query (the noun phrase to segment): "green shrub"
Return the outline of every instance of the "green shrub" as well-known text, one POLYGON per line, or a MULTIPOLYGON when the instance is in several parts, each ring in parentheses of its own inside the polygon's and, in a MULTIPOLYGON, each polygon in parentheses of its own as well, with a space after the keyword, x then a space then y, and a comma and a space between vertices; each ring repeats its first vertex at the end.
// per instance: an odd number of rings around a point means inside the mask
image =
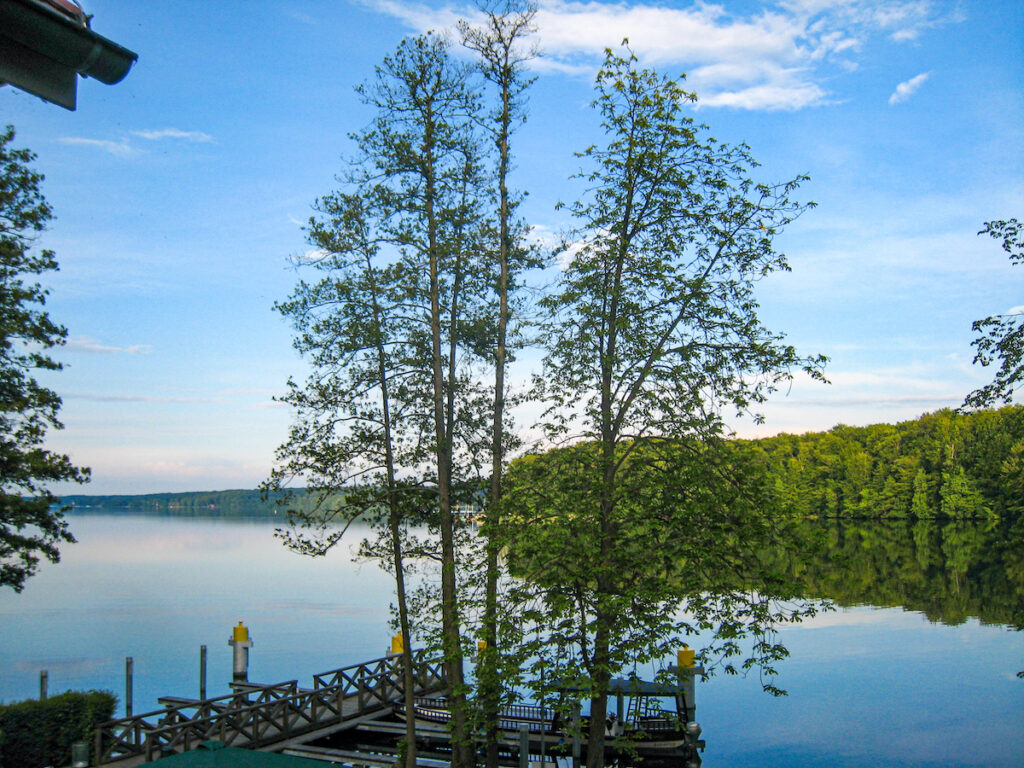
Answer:
POLYGON ((117 701, 115 694, 105 691, 69 692, 42 700, 29 700, 0 706, 0 768, 44 768, 48 766, 68 766, 71 761, 71 744, 81 740, 92 746, 95 726, 112 719, 117 701))

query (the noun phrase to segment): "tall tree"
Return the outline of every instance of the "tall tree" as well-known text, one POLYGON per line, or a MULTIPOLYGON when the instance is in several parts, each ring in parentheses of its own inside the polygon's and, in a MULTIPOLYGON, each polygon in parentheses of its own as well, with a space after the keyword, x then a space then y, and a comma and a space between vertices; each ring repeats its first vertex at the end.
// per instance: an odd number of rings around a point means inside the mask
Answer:
MULTIPOLYGON (((969 394, 965 400, 965 406, 971 408, 981 408, 998 403, 1009 403, 1013 393, 1024 379, 1024 313, 1015 310, 1002 314, 995 315, 974 322, 972 328, 979 336, 971 343, 977 350, 973 361, 986 367, 998 361, 999 367, 992 382, 969 394)), ((1002 241, 1002 248, 1007 253, 1012 264, 1017 265, 1024 261, 1024 226, 1016 219, 987 221, 979 234, 987 234, 1002 241)))
MULTIPOLYGON (((406 710, 413 711, 414 686, 411 631, 406 597, 403 525, 422 503, 422 489, 399 479, 399 468, 409 461, 407 412, 409 404, 401 398, 403 380, 414 373, 393 350, 400 327, 393 319, 399 302, 396 298, 395 271, 382 261, 367 216, 368 200, 353 194, 337 193, 320 198, 316 206, 319 215, 310 219, 307 236, 316 249, 299 263, 324 275, 313 284, 300 282, 291 299, 277 306, 280 312, 292 319, 298 334, 293 346, 309 358, 314 370, 304 385, 289 380, 289 393, 281 399, 295 409, 296 417, 288 438, 277 452, 278 463, 263 489, 268 493, 280 493, 297 476, 306 487, 299 506, 289 505, 287 515, 291 528, 278 531, 289 547, 306 555, 323 556, 340 541, 350 524, 360 517, 375 519, 385 512, 388 546, 386 561, 395 578, 399 628, 403 643, 402 667, 406 710)), ((408 717, 405 750, 406 766, 415 767, 415 732, 413 719, 408 717)))
POLYGON ((462 628, 456 579, 455 504, 481 473, 480 456, 486 455, 487 407, 478 372, 495 331, 484 305, 492 281, 483 254, 486 229, 479 207, 487 197, 478 132, 479 99, 467 86, 467 71, 452 61, 445 40, 429 35, 405 39, 358 91, 375 113, 369 127, 353 136, 360 153, 344 181, 349 191, 320 201, 325 220, 313 223, 310 234, 329 273, 317 286, 300 285, 285 312, 300 320, 299 348, 311 354, 315 372, 304 388, 293 387, 289 399, 299 410, 299 421, 278 456, 293 473, 318 478, 317 490, 327 499, 344 490, 344 506, 371 487, 386 494, 396 576, 402 573, 397 526, 406 504, 428 493, 433 509, 429 519, 439 532, 441 644, 451 693, 454 766, 464 768, 474 763, 463 668, 462 628), (317 314, 307 317, 307 305, 317 307, 317 314))
POLYGON ((75 467, 67 456, 48 451, 43 447, 47 430, 63 428, 57 417, 62 398, 33 378, 36 371, 59 371, 62 365, 49 356, 48 351, 64 343, 67 329, 53 322, 43 309, 48 291, 30 277, 59 268, 53 251, 34 249, 35 240, 54 215, 39 189, 44 177, 29 166, 36 158, 30 150, 13 148, 14 130, 10 125, 0 135, 0 584, 21 592, 27 579, 36 571, 41 556, 58 563, 60 542, 75 542, 61 513, 52 508, 58 500, 44 484, 59 481, 88 482, 89 469, 75 467))
POLYGON ((483 26, 475 27, 464 21, 459 24, 463 45, 478 54, 478 69, 498 94, 488 121, 497 159, 495 173, 498 195, 497 205, 496 292, 498 308, 495 344, 493 352, 494 386, 491 420, 491 459, 489 495, 484 533, 488 536, 482 633, 484 644, 477 667, 478 688, 486 741, 486 766, 496 768, 498 761, 499 714, 502 687, 498 627, 499 540, 492 533, 500 525, 502 481, 505 463, 505 448, 509 437, 505 429, 507 387, 505 377, 509 353, 509 330, 515 292, 520 274, 528 262, 528 251, 521 245, 521 232, 513 216, 518 199, 509 191, 508 180, 512 159, 510 141, 515 128, 525 120, 525 91, 533 81, 525 73, 526 62, 536 55, 534 49, 523 49, 523 39, 534 32, 535 6, 512 0, 501 0, 482 5, 485 18, 483 26))
MULTIPOLYGON (((728 146, 713 139, 683 111, 696 98, 677 83, 640 67, 631 52, 622 57, 609 50, 596 80, 596 101, 607 141, 581 153, 593 168, 583 175, 590 191, 570 208, 579 224, 559 291, 541 300, 549 315, 544 334, 547 350, 539 390, 548 405, 548 426, 553 438, 592 441, 595 448, 576 457, 586 503, 571 507, 584 531, 576 539, 587 553, 586 600, 577 607, 576 629, 591 690, 588 765, 602 766, 609 680, 623 663, 621 639, 637 635, 627 597, 635 591, 622 558, 625 541, 647 524, 621 512, 625 489, 637 487, 631 474, 642 469, 648 476, 665 468, 664 480, 678 483, 682 464, 665 462, 654 446, 686 440, 710 446, 725 433, 722 410, 749 411, 799 367, 820 379, 823 358, 804 359, 758 321, 752 284, 763 275, 788 268, 784 256, 773 249, 772 237, 808 207, 789 199, 802 178, 774 185, 755 183, 748 175, 755 162, 745 146, 728 146)), ((719 526, 721 550, 738 535, 727 526, 719 526)), ((642 559, 652 551, 640 546, 626 549, 642 559)), ((666 608, 651 601, 653 621, 666 608)), ((688 452, 699 461, 705 448, 688 452)), ((770 618, 761 610, 758 622, 770 618)))

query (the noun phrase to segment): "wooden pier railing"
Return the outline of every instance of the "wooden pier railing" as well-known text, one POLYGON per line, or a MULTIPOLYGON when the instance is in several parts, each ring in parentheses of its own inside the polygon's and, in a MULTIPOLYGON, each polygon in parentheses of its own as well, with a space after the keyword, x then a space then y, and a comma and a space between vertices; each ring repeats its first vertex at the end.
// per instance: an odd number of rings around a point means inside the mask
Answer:
MULTIPOLYGON (((389 656, 313 676, 313 689, 299 688, 296 681, 267 685, 238 685, 234 694, 200 701, 168 699, 164 709, 104 723, 96 728, 94 764, 128 767, 155 760, 167 754, 184 752, 207 740, 215 739, 227 745, 260 748, 315 732, 344 727, 346 723, 388 708, 403 695, 401 656, 389 656)), ((427 659, 422 651, 413 651, 415 695, 444 690, 443 668, 440 660, 427 659)))

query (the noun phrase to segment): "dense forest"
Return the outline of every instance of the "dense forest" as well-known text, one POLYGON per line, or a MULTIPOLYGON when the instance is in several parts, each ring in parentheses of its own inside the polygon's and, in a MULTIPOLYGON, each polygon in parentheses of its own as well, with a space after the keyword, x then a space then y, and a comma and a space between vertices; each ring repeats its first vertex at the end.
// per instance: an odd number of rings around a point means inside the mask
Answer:
POLYGON ((925 415, 913 421, 857 427, 840 425, 826 432, 778 436, 744 442, 765 462, 783 507, 796 514, 837 517, 906 518, 1001 518, 1011 521, 1019 518, 1024 501, 1024 406, 1008 406, 1000 409, 961 413, 946 409, 925 415))

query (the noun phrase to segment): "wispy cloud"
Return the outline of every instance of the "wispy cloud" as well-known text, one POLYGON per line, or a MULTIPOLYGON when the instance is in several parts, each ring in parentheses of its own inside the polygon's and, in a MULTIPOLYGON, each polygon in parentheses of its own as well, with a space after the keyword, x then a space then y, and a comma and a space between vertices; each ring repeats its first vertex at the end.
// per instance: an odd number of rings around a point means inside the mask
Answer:
POLYGON ((67 340, 65 347, 70 350, 78 352, 98 354, 129 354, 133 355, 148 354, 152 351, 151 345, 130 345, 121 347, 104 344, 90 337, 79 337, 67 340))
POLYGON ((893 93, 889 98, 888 103, 892 105, 898 104, 906 101, 925 83, 931 74, 927 72, 918 75, 906 81, 899 83, 893 93))
MULTIPOLYGON (((688 69, 688 85, 699 93, 702 105, 757 110, 795 110, 829 103, 834 100, 824 85, 834 73, 830 66, 845 71, 855 70, 866 40, 883 35, 897 42, 916 39, 926 28, 957 19, 943 16, 928 0, 782 0, 741 15, 729 12, 722 4, 697 3, 684 9, 649 3, 600 2, 596 0, 541 0, 536 18, 540 47, 544 54, 539 67, 569 73, 594 73, 603 48, 617 45, 626 37, 643 63, 688 69)), ((393 16, 418 31, 451 29, 459 16, 472 19, 477 12, 467 4, 433 7, 421 2, 397 2, 393 0, 363 0, 381 12, 393 16)))
POLYGON ((214 138, 209 134, 199 131, 186 131, 174 128, 167 128, 158 130, 150 130, 132 131, 133 135, 147 140, 178 139, 196 143, 209 143, 214 141, 214 138))
POLYGON ((202 404, 213 404, 225 402, 219 399, 206 397, 184 397, 114 394, 98 395, 79 393, 69 393, 61 396, 65 399, 83 400, 93 402, 153 403, 202 404))
POLYGON ((63 137, 57 140, 64 144, 81 146, 95 148, 99 149, 119 157, 131 157, 142 153, 142 151, 131 144, 128 139, 112 140, 106 140, 77 137, 63 137))
POLYGON ((60 143, 100 149, 118 157, 130 157, 144 154, 148 151, 139 147, 133 142, 131 137, 148 141, 174 140, 195 143, 211 143, 215 141, 213 136, 201 131, 188 131, 175 128, 163 128, 165 129, 131 131, 129 135, 116 140, 86 138, 82 137, 64 137, 57 139, 60 143))
POLYGON ((279 396, 285 394, 286 390, 279 389, 259 388, 229 388, 220 390, 220 394, 228 396, 279 396))
POLYGON ((951 407, 959 405, 963 399, 963 394, 950 394, 945 396, 907 395, 887 395, 856 397, 818 398, 805 398, 789 400, 780 398, 774 405, 778 407, 792 408, 823 407, 833 408, 857 406, 903 406, 912 405, 933 408, 951 407))

